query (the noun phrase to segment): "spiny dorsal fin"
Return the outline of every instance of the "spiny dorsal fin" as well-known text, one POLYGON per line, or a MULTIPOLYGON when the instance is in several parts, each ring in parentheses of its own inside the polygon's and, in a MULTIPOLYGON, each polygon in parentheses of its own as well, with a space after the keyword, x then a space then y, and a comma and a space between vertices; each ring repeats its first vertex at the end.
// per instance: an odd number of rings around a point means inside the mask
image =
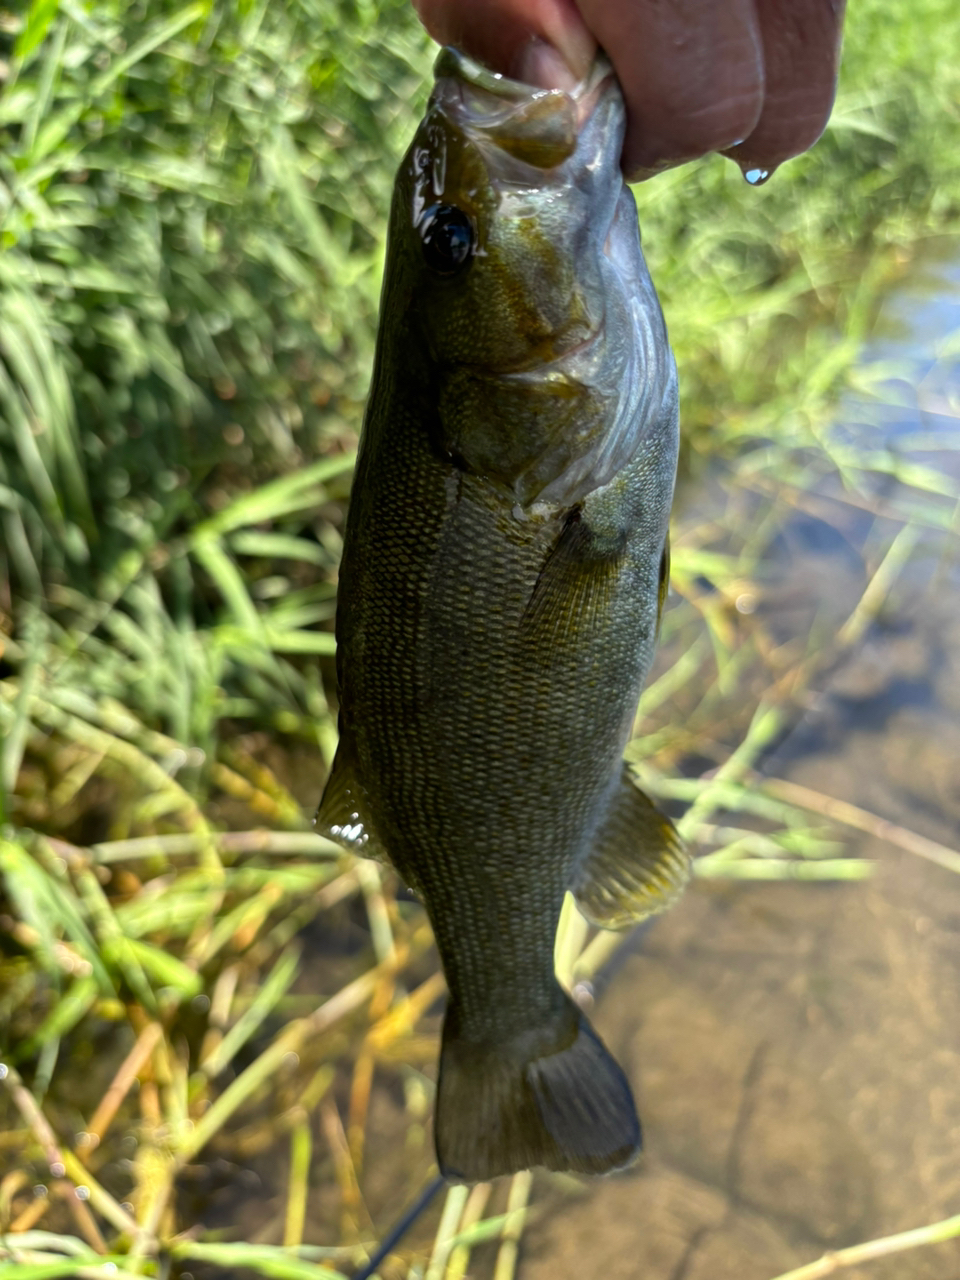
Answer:
POLYGON ((671 906, 683 890, 690 876, 691 861, 673 824, 633 782, 628 769, 624 766, 621 778, 611 800, 607 815, 595 834, 592 849, 575 874, 571 889, 583 914, 594 924, 609 929, 623 928, 671 906))
POLYGON ((359 855, 389 863, 389 859, 377 838, 370 817, 366 792, 359 780, 354 753, 346 736, 342 736, 338 745, 333 765, 322 796, 315 821, 316 832, 359 855))

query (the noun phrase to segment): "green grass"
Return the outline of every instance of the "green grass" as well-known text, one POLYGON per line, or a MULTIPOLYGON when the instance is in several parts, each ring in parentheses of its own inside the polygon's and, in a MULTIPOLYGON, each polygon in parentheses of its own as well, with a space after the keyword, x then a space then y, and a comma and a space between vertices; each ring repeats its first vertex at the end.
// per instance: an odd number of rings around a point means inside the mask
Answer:
MULTIPOLYGON (((394 169, 426 97, 432 52, 404 0, 204 0, 200 3, 39 0, 0 14, 0 1021, 0 1228, 0 1258, 7 1276, 158 1274, 158 1261, 304 1278, 349 1273, 385 1226, 366 1211, 368 1111, 374 1070, 404 1083, 411 1181, 430 1164, 422 1142, 438 1028, 430 1009, 441 992, 423 916, 372 864, 355 864, 309 832, 309 807, 333 753, 332 624, 344 505, 372 355, 385 220, 394 169), (280 1143, 289 1172, 283 1220, 269 1243, 191 1234, 177 1198, 196 1166, 264 1151, 280 1143), (308 997, 293 990, 301 931, 315 921, 361 929, 362 946, 330 963, 329 987, 308 997), (305 1205, 319 1175, 310 1137, 318 1117, 334 1159, 320 1163, 340 1220, 337 1244, 304 1245, 305 1205)), ((951 0, 923 0, 899 21, 881 0, 862 0, 850 13, 840 99, 826 138, 757 191, 719 158, 665 175, 637 191, 647 256, 660 289, 682 376, 685 476, 721 471, 728 494, 707 515, 685 511, 674 532, 674 599, 665 619, 662 657, 643 702, 629 756, 648 789, 681 806, 700 876, 733 879, 858 879, 871 867, 845 855, 844 830, 867 829, 955 870, 957 854, 831 799, 757 777, 756 768, 809 692, 882 610, 923 538, 956 534, 957 487, 911 456, 853 447, 831 424, 842 393, 881 394, 884 369, 854 367, 885 289, 908 273, 923 242, 955 232, 960 214, 960 67, 942 51, 960 46, 960 12, 951 0), (878 515, 868 587, 835 634, 777 644, 763 611, 742 612, 736 601, 763 599, 762 557, 778 522, 824 487, 878 515)), ((450 1191, 433 1244, 403 1246, 383 1276, 464 1277, 475 1245, 497 1239, 496 1280, 513 1275, 531 1181, 518 1174, 508 1194, 450 1191)), ((565 914, 557 967, 570 983, 589 978, 621 942, 565 914)))

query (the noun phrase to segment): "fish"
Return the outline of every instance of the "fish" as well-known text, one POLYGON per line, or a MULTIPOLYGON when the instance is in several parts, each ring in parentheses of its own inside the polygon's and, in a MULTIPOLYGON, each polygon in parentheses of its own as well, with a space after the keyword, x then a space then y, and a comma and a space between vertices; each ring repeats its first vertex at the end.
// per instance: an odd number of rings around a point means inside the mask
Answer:
POLYGON ((641 1147, 640 1124, 629 1081, 554 971, 554 945, 566 892, 597 926, 620 929, 673 903, 689 877, 690 859, 672 824, 638 788, 622 760, 655 646, 669 575, 668 527, 678 455, 677 376, 661 310, 641 251, 636 206, 618 168, 626 114, 618 82, 605 59, 572 91, 541 89, 502 77, 450 47, 439 53, 430 103, 397 175, 391 208, 374 367, 344 534, 336 621, 340 741, 317 815, 317 830, 357 853, 389 863, 426 907, 448 985, 433 1128, 439 1169, 450 1179, 474 1182, 536 1166, 596 1174, 630 1165, 641 1147))

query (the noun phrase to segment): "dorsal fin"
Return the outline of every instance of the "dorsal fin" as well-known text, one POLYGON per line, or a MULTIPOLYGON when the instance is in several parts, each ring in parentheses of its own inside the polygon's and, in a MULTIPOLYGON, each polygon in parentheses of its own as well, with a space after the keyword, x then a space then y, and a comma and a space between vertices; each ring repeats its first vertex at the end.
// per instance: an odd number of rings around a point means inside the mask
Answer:
POLYGON ((625 765, 606 816, 595 834, 592 849, 576 872, 570 887, 582 912, 591 922, 605 928, 616 929, 625 927, 671 906, 682 891, 690 876, 691 860, 673 824, 634 783, 625 765))

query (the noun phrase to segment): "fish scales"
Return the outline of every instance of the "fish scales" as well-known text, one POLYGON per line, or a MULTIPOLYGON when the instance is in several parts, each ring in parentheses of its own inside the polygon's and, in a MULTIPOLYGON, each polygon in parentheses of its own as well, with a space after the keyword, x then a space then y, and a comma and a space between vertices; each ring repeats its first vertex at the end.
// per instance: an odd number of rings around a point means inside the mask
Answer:
POLYGON ((667 565, 666 539, 677 452, 675 374, 659 307, 640 254, 635 209, 617 168, 624 113, 616 82, 602 63, 576 94, 548 94, 493 76, 453 51, 442 53, 429 112, 399 172, 393 206, 375 368, 345 535, 337 620, 341 742, 318 816, 319 829, 359 852, 389 861, 425 902, 451 993, 444 1025, 436 1119, 438 1162, 448 1176, 476 1180, 536 1165, 598 1173, 630 1162, 640 1146, 639 1126, 628 1082, 553 974, 554 941, 564 894, 570 888, 596 923, 620 926, 666 906, 682 888, 689 865, 672 828, 625 775, 621 757, 655 645, 667 565))

